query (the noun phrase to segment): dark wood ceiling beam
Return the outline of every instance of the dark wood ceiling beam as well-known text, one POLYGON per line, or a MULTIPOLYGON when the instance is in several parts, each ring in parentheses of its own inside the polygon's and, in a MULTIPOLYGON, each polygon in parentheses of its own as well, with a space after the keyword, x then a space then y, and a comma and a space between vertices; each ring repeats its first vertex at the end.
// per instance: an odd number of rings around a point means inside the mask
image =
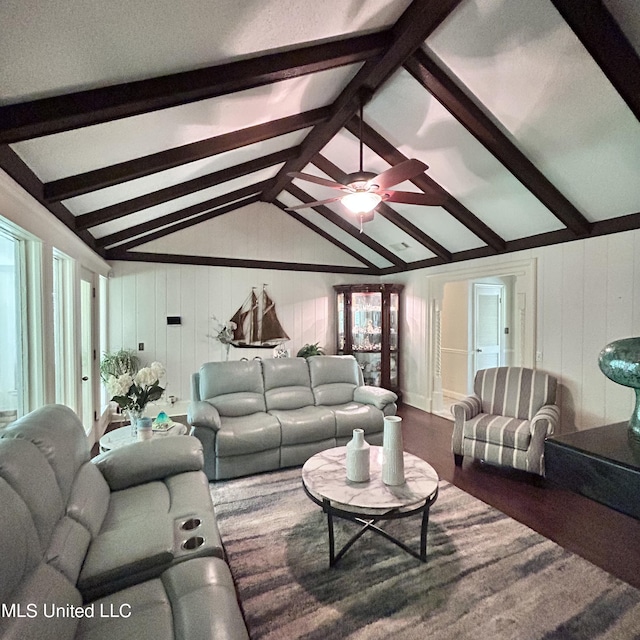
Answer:
POLYGON ((285 213, 292 218, 329 242, 338 248, 351 256, 363 264, 369 267, 372 275, 378 275, 379 269, 376 265, 365 258, 353 249, 341 242, 331 235, 316 225, 310 222, 296 211, 289 211, 284 204, 277 200, 273 204, 279 208, 285 213))
POLYGON ((44 185, 44 196, 47 201, 59 201, 88 193, 107 187, 169 169, 276 137, 314 126, 324 121, 329 115, 329 106, 315 109, 235 131, 117 164, 53 181, 44 185))
POLYGON ((125 216, 147 208, 152 207, 195 192, 212 187, 275 165, 281 164, 296 156, 299 148, 293 147, 264 156, 197 178, 126 201, 84 214, 77 216, 75 225, 79 229, 87 229, 125 216))
POLYGON ((107 247, 180 221, 190 217, 204 212, 242 199, 260 193, 271 184, 271 179, 253 184, 206 201, 136 225, 131 226, 121 231, 100 237, 95 241, 98 247, 107 247))
POLYGON ((315 126, 302 144, 302 151, 297 159, 289 162, 281 169, 271 190, 262 195, 266 201, 273 202, 278 195, 291 181, 288 173, 302 170, 311 160, 338 132, 358 109, 361 103, 384 83, 447 17, 462 0, 414 0, 391 29, 392 42, 380 59, 367 61, 356 75, 341 93, 332 105, 332 115, 325 123, 315 126))
MULTIPOLYGON (((365 234, 358 231, 355 226, 347 221, 327 207, 323 205, 318 205, 311 208, 317 213, 347 233, 355 239, 369 248, 397 267, 405 266, 407 263, 365 234)), ((286 190, 303 203, 309 203, 316 200, 294 184, 289 184, 286 190)))
POLYGON ((11 178, 86 244, 90 248, 102 256, 102 252, 89 232, 77 230, 75 226, 75 219, 72 213, 61 203, 50 203, 45 201, 42 196, 43 184, 35 174, 8 145, 0 145, 0 166, 11 178))
POLYGON ((591 224, 580 212, 534 165, 485 114, 423 50, 417 50, 405 63, 405 67, 421 85, 425 88, 475 137, 534 195, 567 227, 580 236, 588 234, 591 224))
POLYGON ((601 0, 552 0, 553 4, 623 99, 635 115, 640 121, 640 59, 635 50, 601 0))
POLYGON ((379 55, 389 47, 391 35, 389 31, 312 44, 287 51, 260 54, 246 59, 195 70, 99 88, 17 104, 0 107, 0 142, 10 143, 97 124, 237 92, 301 76, 368 60, 379 55))
POLYGON ((226 267, 238 269, 259 269, 289 271, 298 271, 320 273, 332 273, 349 274, 357 276, 370 275, 370 271, 366 268, 308 263, 293 263, 274 261, 261 261, 248 259, 230 258, 221 258, 201 256, 193 256, 131 251, 127 251, 116 248, 109 251, 107 256, 109 260, 135 261, 148 263, 177 264, 184 264, 215 267, 226 267))
MULTIPOLYGON (((384 202, 382 202, 376 207, 376 211, 408 235, 439 257, 446 261, 451 261, 451 253, 416 226, 399 214, 384 202)), ((343 183, 348 175, 322 155, 318 154, 312 161, 315 166, 334 180, 343 183)))
MULTIPOLYGON (((435 193, 442 197, 445 203, 441 206, 491 248, 495 253, 503 250, 505 246, 505 241, 442 187, 425 173, 410 181, 426 193, 435 193)), ((369 125, 360 121, 359 116, 354 116, 345 126, 354 135, 358 136, 361 130, 364 143, 387 162, 392 165, 398 164, 409 159, 369 125)))
MULTIPOLYGON (((202 223, 225 214, 236 210, 244 206, 260 201, 260 196, 258 192, 256 194, 208 212, 199 216, 190 218, 169 227, 163 228, 146 235, 137 237, 126 243, 119 245, 116 249, 129 250, 137 246, 141 245, 202 223)), ((107 250, 107 259, 111 250, 107 250)))

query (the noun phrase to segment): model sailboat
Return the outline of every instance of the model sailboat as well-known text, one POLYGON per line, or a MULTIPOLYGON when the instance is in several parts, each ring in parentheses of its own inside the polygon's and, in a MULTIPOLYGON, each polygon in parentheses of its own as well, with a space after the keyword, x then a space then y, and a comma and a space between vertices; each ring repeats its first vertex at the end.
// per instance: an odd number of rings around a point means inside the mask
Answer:
POLYGON ((278 319, 274 303, 267 293, 264 285, 261 294, 256 296, 255 287, 243 304, 230 319, 236 326, 231 344, 235 347, 260 348, 274 348, 279 344, 290 339, 282 327, 278 319))

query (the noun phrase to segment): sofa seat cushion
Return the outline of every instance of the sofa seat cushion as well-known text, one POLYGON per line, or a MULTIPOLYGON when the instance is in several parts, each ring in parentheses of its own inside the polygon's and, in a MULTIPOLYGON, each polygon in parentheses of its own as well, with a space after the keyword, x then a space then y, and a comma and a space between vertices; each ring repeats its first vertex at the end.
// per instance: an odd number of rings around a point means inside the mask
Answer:
POLYGON ((334 405, 329 407, 334 414, 336 421, 336 433, 338 437, 352 435, 353 429, 360 428, 365 431, 365 438, 367 433, 378 432, 382 431, 384 426, 384 417, 381 411, 370 405, 365 405, 355 402, 349 402, 339 405, 334 405))
POLYGON ((248 640, 248 634, 237 601, 233 582, 227 565, 218 558, 198 558, 178 565, 167 570, 159 577, 131 587, 91 603, 95 614, 80 620, 76 636, 77 640, 112 640, 116 638, 135 638, 139 640, 207 639, 248 640))
POLYGON ((213 510, 206 476, 200 472, 185 472, 161 481, 151 482, 112 493, 109 508, 101 529, 91 543, 78 580, 78 587, 86 600, 91 600, 148 578, 157 576, 171 564, 196 555, 224 556, 223 548, 213 510), (179 528, 182 522, 196 516, 201 522, 196 534, 205 538, 205 543, 195 551, 185 554, 180 546, 189 534, 179 528))
POLYGON ((292 410, 275 410, 268 412, 277 418, 281 426, 282 446, 311 443, 335 437, 336 431, 335 413, 330 409, 325 407, 308 406, 303 408, 292 410))
POLYGON ((279 447, 281 443, 280 425, 276 417, 266 413, 261 412, 250 415, 235 417, 221 417, 222 426, 217 435, 216 442, 216 453, 217 457, 232 456, 253 453, 274 449, 279 447))
POLYGON ((531 440, 530 421, 506 416, 502 416, 480 413, 472 419, 465 421, 463 428, 463 438, 468 438, 507 448, 517 449, 525 451, 529 448, 531 440))

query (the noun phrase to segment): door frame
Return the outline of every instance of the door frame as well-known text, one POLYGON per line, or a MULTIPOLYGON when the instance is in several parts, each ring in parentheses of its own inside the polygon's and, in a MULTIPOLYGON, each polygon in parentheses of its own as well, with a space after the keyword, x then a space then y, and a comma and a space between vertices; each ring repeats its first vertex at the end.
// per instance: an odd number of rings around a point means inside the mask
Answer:
POLYGON ((517 333, 517 337, 514 341, 513 365, 532 368, 535 366, 537 301, 537 258, 460 269, 448 269, 447 272, 427 277, 426 287, 428 307, 429 336, 425 357, 427 365, 427 411, 434 413, 443 412, 441 339, 442 335, 442 312, 445 283, 464 280, 474 280, 487 277, 514 276, 514 298, 513 302, 514 316, 513 328, 517 333))
POLYGON ((97 303, 97 274, 84 267, 79 267, 77 316, 78 338, 77 383, 78 413, 83 421, 83 425, 89 440, 89 446, 93 446, 96 440, 96 428, 99 402, 97 390, 99 386, 99 373, 97 353, 98 322, 97 303), (88 414, 92 418, 90 424, 85 424, 84 418, 85 412, 83 388, 81 378, 83 374, 82 359, 82 333, 84 329, 83 321, 82 294, 82 281, 89 283, 91 289, 90 298, 90 335, 91 343, 90 364, 91 376, 89 381, 90 387, 91 408, 88 414))

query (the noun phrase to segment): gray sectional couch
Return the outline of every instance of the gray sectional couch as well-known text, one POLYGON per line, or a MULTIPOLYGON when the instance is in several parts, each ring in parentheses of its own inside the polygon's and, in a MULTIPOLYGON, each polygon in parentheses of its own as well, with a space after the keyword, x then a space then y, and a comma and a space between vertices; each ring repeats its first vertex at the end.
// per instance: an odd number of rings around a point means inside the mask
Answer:
POLYGON ((2 516, 0 527, 0 639, 5 640, 72 639, 96 640, 147 639, 248 640, 248 636, 224 554, 203 466, 202 445, 193 437, 158 438, 105 453, 92 461, 83 427, 73 411, 57 404, 32 412, 0 433, 0 501, 2 516))
POLYGON ((289 358, 205 363, 192 377, 192 401, 188 410, 188 421, 194 428, 193 433, 203 444, 205 474, 212 480, 225 479, 303 464, 310 456, 325 449, 346 444, 351 439, 354 428, 363 428, 369 444, 382 444, 384 415, 395 415, 397 397, 393 392, 377 387, 365 386, 361 369, 353 356, 315 356, 308 358, 289 358))

